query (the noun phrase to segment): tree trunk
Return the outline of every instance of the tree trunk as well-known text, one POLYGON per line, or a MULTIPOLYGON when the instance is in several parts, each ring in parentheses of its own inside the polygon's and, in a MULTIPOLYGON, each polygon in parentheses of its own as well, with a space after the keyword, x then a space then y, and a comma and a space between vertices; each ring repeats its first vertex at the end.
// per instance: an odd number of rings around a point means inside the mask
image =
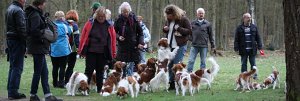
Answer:
POLYGON ((286 100, 289 101, 300 101, 300 53, 300 6, 300 1, 298 0, 285 0, 283 1, 284 15, 284 25, 285 35, 285 39, 289 40, 285 40, 286 52, 286 62, 287 70, 286 74, 287 86, 286 100))

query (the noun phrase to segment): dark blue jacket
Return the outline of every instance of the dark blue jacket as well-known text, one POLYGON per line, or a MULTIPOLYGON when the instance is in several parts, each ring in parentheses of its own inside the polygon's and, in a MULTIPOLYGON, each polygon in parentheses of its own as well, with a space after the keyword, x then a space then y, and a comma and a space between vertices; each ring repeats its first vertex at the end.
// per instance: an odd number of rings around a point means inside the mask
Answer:
MULTIPOLYGON (((239 51, 239 54, 242 55, 246 54, 246 50, 245 33, 245 28, 243 24, 242 24, 238 26, 235 33, 234 48, 235 51, 239 51)), ((250 29, 252 44, 252 49, 250 53, 252 53, 249 55, 256 55, 257 53, 257 49, 261 50, 263 45, 262 46, 262 42, 259 34, 256 25, 252 24, 250 25, 250 29)))

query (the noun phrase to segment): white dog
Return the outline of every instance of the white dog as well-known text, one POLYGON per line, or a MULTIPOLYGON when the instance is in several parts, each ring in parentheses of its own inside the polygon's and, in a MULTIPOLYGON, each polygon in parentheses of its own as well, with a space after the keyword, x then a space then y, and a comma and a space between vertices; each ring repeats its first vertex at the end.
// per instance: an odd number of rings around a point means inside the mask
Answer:
POLYGON ((88 79, 85 74, 77 72, 74 72, 70 78, 70 79, 66 86, 68 92, 67 95, 75 96, 75 94, 78 90, 79 91, 84 95, 87 96, 88 94, 89 87, 88 86, 87 79, 88 79))
POLYGON ((181 63, 177 64, 174 64, 173 68, 172 69, 175 74, 175 81, 176 95, 179 95, 179 89, 183 90, 182 91, 182 96, 186 96, 185 95, 186 90, 190 90, 189 91, 192 97, 193 95, 193 91, 192 80, 190 75, 185 68, 186 66, 185 64, 181 63))
POLYGON ((132 98, 137 97, 139 92, 140 86, 135 77, 131 76, 129 76, 123 79, 118 83, 117 96, 120 96, 118 97, 122 98, 126 95, 127 95, 129 90, 130 93, 132 98))
POLYGON ((219 66, 216 61, 213 57, 209 57, 208 60, 208 61, 212 63, 212 68, 208 69, 205 69, 204 71, 203 78, 205 78, 209 80, 211 84, 213 82, 214 78, 218 73, 219 69, 219 66))

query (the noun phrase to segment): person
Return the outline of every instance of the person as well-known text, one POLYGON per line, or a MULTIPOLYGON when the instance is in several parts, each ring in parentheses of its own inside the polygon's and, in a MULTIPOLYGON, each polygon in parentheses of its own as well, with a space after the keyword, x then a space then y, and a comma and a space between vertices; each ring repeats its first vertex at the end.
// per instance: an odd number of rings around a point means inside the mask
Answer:
POLYGON ((111 17, 111 11, 108 9, 106 9, 107 14, 106 18, 108 22, 112 25, 114 25, 114 22, 112 18, 111 17))
MULTIPOLYGON (((65 71, 68 60, 68 57, 71 52, 71 48, 68 39, 68 35, 72 32, 69 26, 66 24, 65 19, 65 15, 63 11, 57 11, 55 14, 55 22, 54 22, 57 26, 57 30, 58 36, 57 40, 53 43, 51 43, 51 52, 50 54, 53 68, 52 72, 53 84, 54 87, 63 88, 64 88, 65 83, 64 79, 65 75, 65 71), (58 73, 59 71, 59 75, 58 73)), ((66 82, 68 82, 67 80, 66 82)))
POLYGON ((93 19, 94 14, 97 9, 102 6, 100 2, 94 2, 91 7, 92 14, 90 18, 91 19, 93 19))
POLYGON ((151 38, 150 32, 149 31, 145 24, 143 22, 143 17, 141 16, 137 16, 138 20, 139 23, 143 31, 144 38, 144 42, 145 44, 143 48, 143 49, 140 50, 141 61, 139 62, 142 64, 146 64, 146 60, 145 53, 146 53, 148 49, 148 45, 151 38))
POLYGON ((172 52, 176 47, 179 47, 174 59, 170 61, 168 65, 169 77, 170 85, 169 90, 173 90, 175 89, 174 74, 172 70, 173 65, 178 63, 182 61, 187 48, 187 46, 188 36, 192 33, 190 23, 186 16, 185 15, 184 11, 177 6, 172 4, 171 5, 167 5, 164 9, 164 14, 166 21, 165 25, 163 28, 163 32, 167 35, 165 36, 168 40, 168 44, 171 49, 172 52))
POLYGON ((139 49, 143 49, 144 41, 143 42, 144 35, 143 37, 142 29, 139 24, 134 13, 132 13, 132 10, 130 5, 128 2, 124 2, 120 5, 119 10, 119 15, 115 23, 115 29, 117 34, 118 46, 117 56, 116 60, 119 61, 125 62, 127 63, 127 67, 125 68, 123 68, 123 77, 128 76, 132 76, 133 74, 133 70, 135 66, 135 62, 140 61, 140 58, 139 49))
MULTIPOLYGON (((237 27, 235 34, 234 45, 234 51, 238 53, 241 57, 241 71, 242 73, 247 71, 247 60, 249 57, 250 66, 251 64, 251 69, 253 69, 253 66, 256 66, 255 58, 257 53, 257 49, 260 50, 262 50, 263 45, 259 34, 258 32, 258 28, 253 24, 251 22, 251 16, 249 13, 245 13, 243 16, 243 23, 237 27)), ((253 79, 257 79, 257 74, 254 74, 253 79)))
POLYGON ((26 48, 26 33, 25 14, 23 8, 25 4, 26 0, 14 0, 7 9, 5 17, 6 29, 6 38, 7 42, 8 58, 10 65, 9 69, 7 86, 8 94, 8 98, 9 100, 20 99, 26 98, 25 94, 19 93, 19 88, 21 79, 21 75, 23 71, 24 63, 24 59, 26 48))
POLYGON ((77 56, 77 51, 79 44, 79 40, 80 34, 78 26, 79 17, 77 11, 75 10, 71 10, 66 13, 66 19, 71 29, 72 29, 72 33, 70 33, 69 38, 69 43, 71 47, 72 51, 69 55, 68 57, 67 70, 66 68, 65 78, 65 82, 66 84, 69 80, 73 72, 74 67, 75 67, 77 56))
POLYGON ((205 69, 206 67, 206 59, 208 48, 208 42, 210 43, 211 47, 211 51, 214 51, 215 49, 214 35, 212 32, 212 27, 211 23, 207 20, 205 18, 205 10, 202 8, 198 8, 196 12, 197 14, 197 19, 191 22, 192 30, 192 34, 189 40, 192 42, 191 45, 190 53, 188 61, 188 72, 192 72, 193 70, 193 69, 197 54, 200 53, 200 58, 201 62, 200 67, 201 69, 205 69))
POLYGON ((49 41, 44 38, 43 37, 44 32, 47 27, 46 24, 45 19, 46 19, 43 15, 43 11, 45 8, 46 4, 46 0, 33 0, 32 5, 31 5, 25 9, 26 15, 28 19, 27 22, 28 23, 26 28, 27 28, 28 35, 27 42, 27 53, 32 55, 33 56, 34 70, 33 76, 31 84, 30 99, 30 101, 40 101, 39 97, 37 96, 37 92, 39 85, 39 81, 41 80, 43 90, 45 98, 45 101, 62 101, 62 99, 59 99, 52 95, 48 82, 48 70, 45 55, 49 53, 49 45, 50 45, 49 41))
POLYGON ((95 12, 94 18, 93 19, 89 19, 85 24, 82 30, 82 35, 80 39, 80 42, 78 51, 79 55, 80 55, 86 58, 85 60, 86 64, 85 73, 87 75, 88 79, 88 83, 90 83, 92 75, 94 70, 96 70, 96 74, 97 94, 101 91, 103 83, 104 66, 106 65, 108 61, 110 61, 115 57, 116 53, 115 54, 116 48, 116 34, 113 25, 110 25, 106 19, 106 14, 105 7, 101 6, 95 12))

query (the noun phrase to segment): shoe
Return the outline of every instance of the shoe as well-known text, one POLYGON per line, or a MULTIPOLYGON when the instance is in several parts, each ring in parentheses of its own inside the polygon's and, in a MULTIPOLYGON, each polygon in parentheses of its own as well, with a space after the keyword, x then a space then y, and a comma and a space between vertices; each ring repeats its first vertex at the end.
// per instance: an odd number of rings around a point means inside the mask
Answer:
POLYGON ((19 93, 17 95, 13 96, 9 96, 8 98, 9 100, 22 99, 26 98, 25 94, 19 93))
POLYGON ((40 101, 39 97, 36 95, 32 96, 30 96, 30 101, 40 101))
POLYGON ((51 96, 45 98, 45 101, 64 101, 61 99, 59 99, 54 96, 51 95, 51 96))

